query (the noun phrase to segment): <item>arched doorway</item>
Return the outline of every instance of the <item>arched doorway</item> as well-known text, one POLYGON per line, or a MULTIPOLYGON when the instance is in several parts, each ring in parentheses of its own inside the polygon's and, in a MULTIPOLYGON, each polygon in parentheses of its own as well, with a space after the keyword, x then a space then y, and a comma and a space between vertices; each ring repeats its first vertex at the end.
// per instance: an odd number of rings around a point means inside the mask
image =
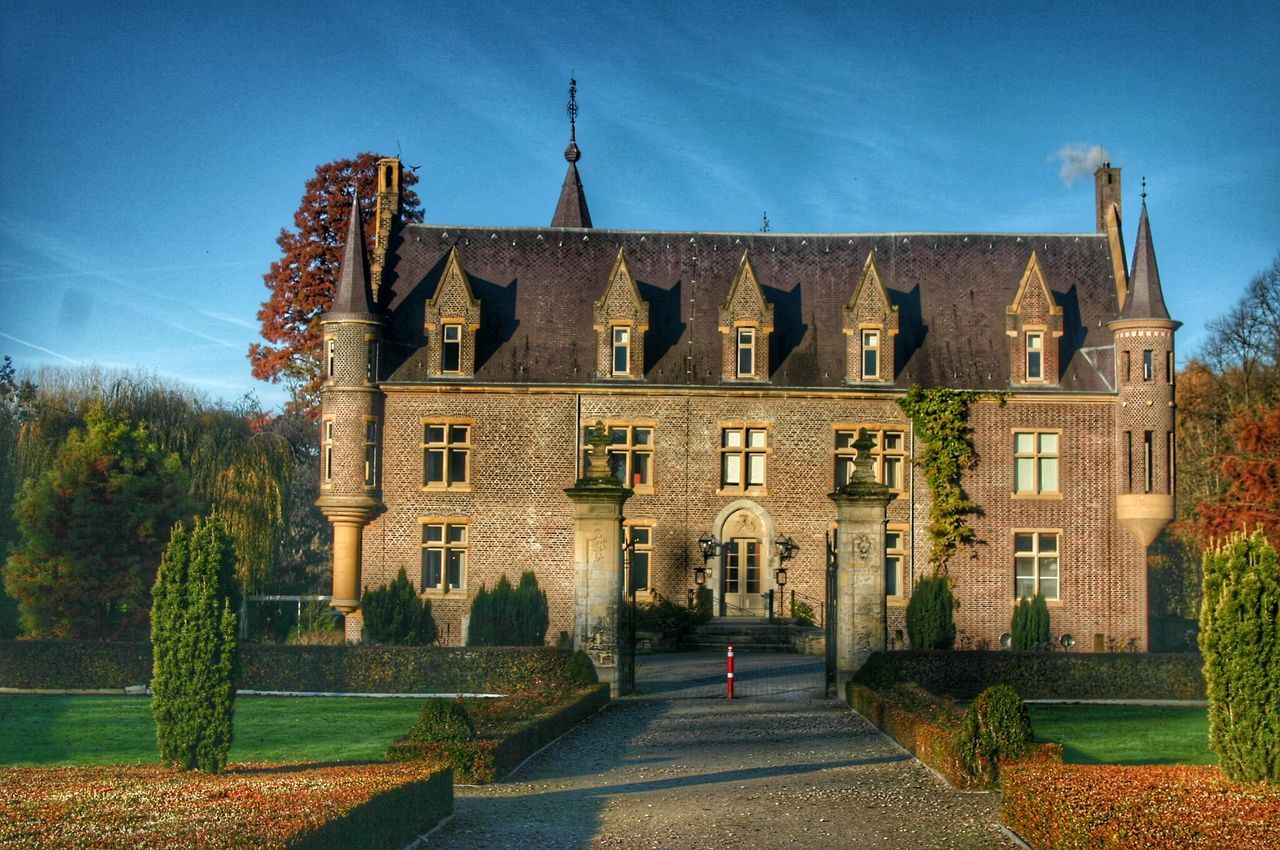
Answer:
POLYGON ((726 507, 717 519, 716 536, 721 543, 718 561, 713 571, 716 612, 719 617, 762 617, 768 614, 768 593, 774 586, 772 539, 772 523, 767 513, 754 502, 743 500, 726 507))

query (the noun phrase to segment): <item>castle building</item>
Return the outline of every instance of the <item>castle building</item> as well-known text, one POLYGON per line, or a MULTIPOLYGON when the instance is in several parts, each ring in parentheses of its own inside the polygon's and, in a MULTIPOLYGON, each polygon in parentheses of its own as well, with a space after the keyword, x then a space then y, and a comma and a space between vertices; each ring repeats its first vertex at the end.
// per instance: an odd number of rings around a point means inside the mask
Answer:
POLYGON ((431 605, 445 642, 463 643, 470 602, 478 588, 532 569, 549 598, 552 640, 574 629, 574 507, 564 491, 585 472, 586 428, 603 423, 612 471, 631 492, 622 511, 631 585, 640 592, 684 601, 704 560, 699 539, 711 535, 720 546, 704 566, 717 617, 761 616, 773 589, 813 605, 824 596, 828 534, 836 518, 828 493, 850 479, 860 428, 876 440, 868 461, 892 494, 884 536, 885 644, 905 646, 905 607, 915 581, 928 574, 930 489, 913 461, 925 447, 897 402, 914 385, 983 391, 969 411, 977 459, 962 484, 980 510, 968 519, 977 539, 950 561, 960 646, 999 647, 1019 598, 1040 592, 1048 602, 1054 639, 1080 650, 1147 647, 1147 547, 1174 514, 1174 322, 1164 304, 1144 198, 1130 270, 1121 233, 1120 170, 1106 163, 1096 173, 1096 228, 1066 234, 673 232, 593 229, 577 164, 582 152, 570 142, 566 177, 550 226, 524 228, 403 224, 397 221, 402 166, 393 158, 380 162, 375 246, 368 267, 356 207, 334 302, 322 319, 326 381, 322 394, 321 508, 334 525, 334 606, 348 613, 348 635, 358 635, 360 590, 389 582, 402 567, 431 605), (780 538, 798 545, 779 586, 780 538))

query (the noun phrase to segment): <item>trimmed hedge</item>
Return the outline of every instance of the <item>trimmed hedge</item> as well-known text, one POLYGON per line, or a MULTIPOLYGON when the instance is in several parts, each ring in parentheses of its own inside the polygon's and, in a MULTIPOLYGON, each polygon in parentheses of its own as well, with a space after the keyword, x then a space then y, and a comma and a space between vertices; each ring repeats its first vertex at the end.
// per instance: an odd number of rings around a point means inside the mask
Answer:
POLYGON ((1141 699, 1204 700, 1205 694, 1201 655, 1192 653, 1164 653, 1160 654, 993 651, 896 651, 888 653, 898 680, 914 682, 931 692, 962 700, 974 699, 988 684, 1005 683, 1012 685, 1024 699, 1141 699))
MULTIPOLYGON (((240 689, 276 691, 412 693, 425 692, 509 692, 547 682, 573 682, 575 677, 569 666, 572 653, 552 648, 453 648, 431 647, 311 646, 247 644, 242 647, 240 689)), ((152 678, 151 645, 143 642, 113 642, 16 640, 0 642, 0 687, 32 689, 116 689, 147 684, 152 678)))
POLYGON ((396 849, 408 845, 452 814, 454 803, 454 784, 451 771, 441 768, 423 780, 406 784, 382 793, 338 818, 328 821, 289 846, 289 850, 347 850, 351 847, 396 849))
POLYGON ((424 760, 440 762, 452 766, 458 782, 472 784, 492 782, 511 771, 529 756, 607 704, 609 700, 609 685, 597 684, 574 692, 557 704, 498 730, 486 729, 483 723, 479 723, 479 737, 472 740, 425 740, 421 719, 408 734, 396 740, 388 749, 387 758, 392 762, 424 760))
POLYGON ((1036 849, 1065 848, 1076 850, 1267 850, 1280 846, 1280 789, 1262 784, 1242 784, 1229 781, 1218 768, 1209 766, 1170 766, 1068 765, 1035 758, 1004 767, 1000 819, 1036 849))

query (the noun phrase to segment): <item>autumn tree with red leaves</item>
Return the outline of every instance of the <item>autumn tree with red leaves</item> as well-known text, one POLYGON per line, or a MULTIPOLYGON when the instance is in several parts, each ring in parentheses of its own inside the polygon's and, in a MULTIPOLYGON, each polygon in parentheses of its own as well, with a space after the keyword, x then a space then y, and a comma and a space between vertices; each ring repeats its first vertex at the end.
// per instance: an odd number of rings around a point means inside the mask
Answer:
POLYGON ((1212 538, 1224 539, 1234 532, 1250 533, 1260 527, 1273 547, 1280 544, 1280 406, 1252 411, 1241 411, 1228 428, 1235 440, 1236 448, 1220 458, 1221 475, 1229 483, 1225 493, 1212 501, 1201 503, 1198 507, 1199 518, 1198 529, 1202 542, 1212 538))
MULTIPOLYGON (((352 159, 344 159, 317 166, 315 176, 307 181, 301 203, 294 217, 295 230, 282 229, 277 241, 284 255, 273 263, 263 282, 272 293, 258 314, 266 344, 253 343, 248 354, 255 377, 275 383, 284 381, 291 391, 290 410, 311 414, 317 407, 321 376, 319 367, 321 340, 318 320, 331 303, 338 275, 350 214, 353 191, 359 195, 366 247, 374 244, 378 154, 364 152, 352 159)), ((402 175, 401 221, 422 222, 423 215, 417 194, 411 190, 418 177, 408 169, 402 175)))

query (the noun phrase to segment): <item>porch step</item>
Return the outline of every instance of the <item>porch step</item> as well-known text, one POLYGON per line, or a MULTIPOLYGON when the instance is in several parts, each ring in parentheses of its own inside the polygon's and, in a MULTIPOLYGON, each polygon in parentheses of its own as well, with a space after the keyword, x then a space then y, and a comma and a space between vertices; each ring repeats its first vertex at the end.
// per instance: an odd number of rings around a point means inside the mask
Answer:
POLYGON ((698 627, 688 634, 681 645, 681 649, 711 651, 723 651, 733 645, 735 652, 754 653, 770 652, 785 653, 797 653, 795 638, 798 629, 791 624, 769 623, 767 619, 737 618, 716 620, 698 627))

